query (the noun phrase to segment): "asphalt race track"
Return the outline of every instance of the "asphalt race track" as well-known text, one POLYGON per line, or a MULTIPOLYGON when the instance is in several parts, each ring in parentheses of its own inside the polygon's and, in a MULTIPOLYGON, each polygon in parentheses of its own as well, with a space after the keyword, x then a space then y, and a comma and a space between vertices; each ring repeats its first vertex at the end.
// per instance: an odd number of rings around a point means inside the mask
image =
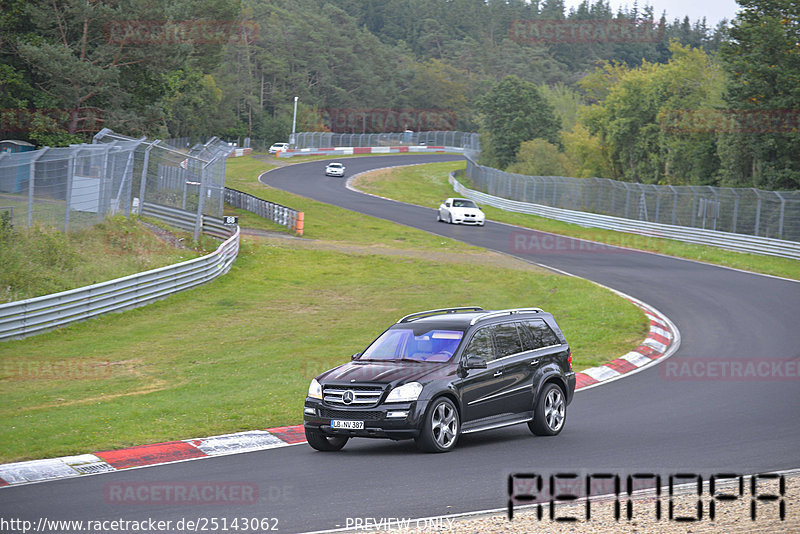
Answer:
MULTIPOLYGON (((348 518, 418 518, 505 507, 507 500, 507 478, 510 473, 658 473, 664 475, 683 473, 711 474, 726 473, 753 474, 800 467, 800 380, 774 376, 740 379, 674 379, 663 372, 666 362, 636 374, 577 394, 569 409, 565 430, 555 438, 534 437, 524 425, 464 436, 453 453, 435 455, 418 453, 412 442, 352 439, 340 453, 319 453, 304 445, 16 487, 0 489, 0 517, 67 519, 179 520, 183 518, 277 518, 279 532, 301 532, 345 527, 348 518), (259 502, 251 505, 121 505, 108 502, 106 491, 111 483, 166 483, 183 482, 235 482, 258 486, 259 502)), ((559 246, 529 246, 533 243, 553 243, 551 237, 488 221, 484 228, 453 226, 436 222, 436 211, 366 196, 346 189, 342 179, 323 177, 324 160, 279 168, 261 177, 268 185, 353 210, 509 254, 588 278, 643 300, 668 316, 682 333, 682 345, 673 359, 705 362, 709 359, 757 363, 800 360, 800 283, 630 250, 583 247, 567 239, 559 246)), ((345 159, 348 176, 373 168, 452 159, 457 157, 404 155, 345 159)), ((537 302, 520 301, 519 305, 536 306, 537 302)))

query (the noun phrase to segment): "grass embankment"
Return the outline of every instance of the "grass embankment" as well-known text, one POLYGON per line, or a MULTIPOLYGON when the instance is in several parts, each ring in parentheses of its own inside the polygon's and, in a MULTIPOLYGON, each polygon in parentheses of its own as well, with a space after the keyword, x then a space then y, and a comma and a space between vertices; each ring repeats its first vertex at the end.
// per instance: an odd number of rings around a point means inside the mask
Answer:
MULTIPOLYGON (((480 206, 490 220, 512 224, 528 228, 630 248, 643 250, 745 270, 800 280, 800 262, 789 259, 723 250, 715 247, 689 244, 667 239, 662 239, 606 230, 588 228, 536 216, 509 212, 488 206, 480 206)), ((450 162, 378 171, 357 179, 355 186, 363 191, 390 198, 437 209, 443 199, 457 195, 448 181, 448 172, 465 168, 464 162, 450 162)), ((468 187, 472 187, 470 181, 462 175, 457 178, 468 187)))
POLYGON ((643 314, 628 302, 586 281, 547 273, 526 263, 418 231, 283 193, 256 183, 254 172, 262 167, 244 158, 229 163, 229 185, 306 212, 308 235, 317 239, 243 238, 240 254, 229 273, 212 283, 122 314, 115 314, 23 340, 0 343, 0 462, 46 457, 299 423, 309 380, 319 372, 346 361, 395 320, 410 311, 471 304, 491 308, 538 305, 554 313, 572 346, 576 369, 618 357, 638 344, 648 329, 643 314))
POLYGON ((183 261, 198 256, 197 252, 176 247, 160 239, 139 220, 117 216, 82 230, 65 234, 51 228, 37 225, 30 228, 12 228, 0 225, 0 302, 9 302, 72 289, 183 261))

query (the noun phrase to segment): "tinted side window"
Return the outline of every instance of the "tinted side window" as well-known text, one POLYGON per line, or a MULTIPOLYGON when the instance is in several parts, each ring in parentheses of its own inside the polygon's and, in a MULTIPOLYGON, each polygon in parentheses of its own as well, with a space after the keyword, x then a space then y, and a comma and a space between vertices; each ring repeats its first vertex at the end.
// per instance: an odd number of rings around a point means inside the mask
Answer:
POLYGON ((510 323, 493 326, 497 351, 497 358, 500 358, 521 352, 523 351, 522 344, 515 324, 510 323))
POLYGON ((464 353, 464 357, 477 356, 485 359, 487 362, 495 359, 495 355, 489 328, 482 328, 475 333, 469 343, 464 353))
POLYGON ((529 320, 520 324, 523 334, 523 338, 525 346, 525 350, 531 350, 543 347, 551 346, 561 344, 557 337, 547 324, 542 320, 529 320))

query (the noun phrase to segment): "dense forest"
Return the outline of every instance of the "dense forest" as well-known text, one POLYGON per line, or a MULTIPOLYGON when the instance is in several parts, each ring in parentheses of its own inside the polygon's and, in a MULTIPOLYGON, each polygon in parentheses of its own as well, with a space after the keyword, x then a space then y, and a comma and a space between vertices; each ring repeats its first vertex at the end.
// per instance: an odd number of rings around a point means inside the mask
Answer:
POLYGON ((736 185, 778 189, 800 189, 798 115, 800 108, 800 26, 796 3, 791 0, 740 0, 741 11, 735 20, 710 28, 704 20, 668 19, 647 6, 614 11, 603 0, 587 1, 568 11, 561 0, 180 0, 165 2, 146 0, 1 0, 0 31, 0 136, 53 146, 82 141, 103 125, 125 134, 165 138, 214 134, 231 138, 247 136, 274 141, 286 140, 290 131, 294 96, 299 97, 297 131, 322 130, 357 132, 440 129, 482 131, 485 163, 519 173, 606 177, 647 183, 736 185))

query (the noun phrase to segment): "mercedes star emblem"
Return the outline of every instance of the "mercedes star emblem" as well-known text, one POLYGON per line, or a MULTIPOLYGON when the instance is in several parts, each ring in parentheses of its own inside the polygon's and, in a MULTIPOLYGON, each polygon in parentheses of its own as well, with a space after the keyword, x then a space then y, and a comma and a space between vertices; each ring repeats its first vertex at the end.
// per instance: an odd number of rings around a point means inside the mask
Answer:
POLYGON ((351 390, 346 390, 343 394, 342 398, 342 402, 346 405, 347 405, 351 404, 354 400, 355 399, 355 395, 353 391, 351 390))

